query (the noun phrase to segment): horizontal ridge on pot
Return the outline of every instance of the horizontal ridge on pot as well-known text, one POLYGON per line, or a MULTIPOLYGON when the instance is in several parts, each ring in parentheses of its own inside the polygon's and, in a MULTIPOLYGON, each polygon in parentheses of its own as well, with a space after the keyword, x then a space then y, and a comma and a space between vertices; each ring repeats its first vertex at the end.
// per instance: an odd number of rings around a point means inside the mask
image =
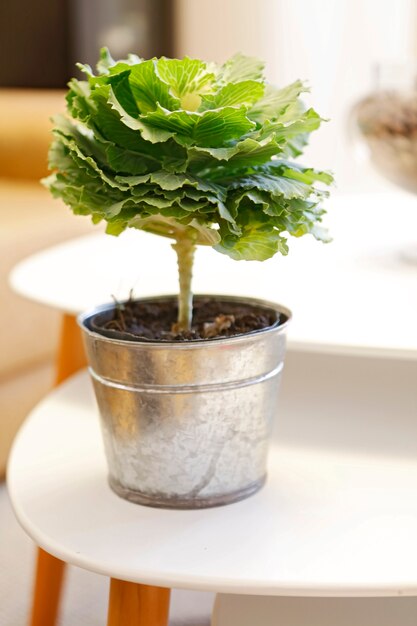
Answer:
MULTIPOLYGON (((222 383, 266 375, 284 358, 285 345, 282 336, 291 314, 285 307, 258 299, 221 296, 222 300, 241 301, 258 306, 262 305, 277 312, 285 319, 276 326, 230 338, 183 341, 128 341, 110 338, 91 330, 90 321, 95 316, 114 309, 115 303, 101 306, 78 317, 83 330, 90 367, 99 376, 113 382, 130 384, 135 380, 137 384, 180 385, 222 383), (242 349, 245 344, 245 363, 241 361, 242 349)), ((176 295, 163 297, 143 298, 143 302, 176 301, 176 295)), ((210 296, 194 296, 196 301, 200 298, 210 296)))

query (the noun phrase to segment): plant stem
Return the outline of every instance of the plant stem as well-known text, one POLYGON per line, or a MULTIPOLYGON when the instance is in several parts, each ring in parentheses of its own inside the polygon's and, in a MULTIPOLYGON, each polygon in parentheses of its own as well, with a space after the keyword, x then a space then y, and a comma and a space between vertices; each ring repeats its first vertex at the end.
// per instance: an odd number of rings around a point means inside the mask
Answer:
POLYGON ((180 289, 178 299, 178 314, 177 323, 175 326, 175 332, 189 331, 191 328, 193 304, 193 296, 191 288, 193 263, 195 250, 195 243, 193 238, 185 234, 177 235, 176 243, 172 244, 172 247, 175 251, 177 255, 179 278, 179 285, 180 289))

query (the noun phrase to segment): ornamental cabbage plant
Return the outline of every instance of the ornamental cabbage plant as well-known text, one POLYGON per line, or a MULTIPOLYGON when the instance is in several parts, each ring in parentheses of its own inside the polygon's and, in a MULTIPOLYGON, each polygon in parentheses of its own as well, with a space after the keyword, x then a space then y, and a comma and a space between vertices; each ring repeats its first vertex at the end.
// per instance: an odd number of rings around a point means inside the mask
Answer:
POLYGON ((280 89, 267 83, 263 75, 264 64, 258 60, 238 54, 221 65, 188 58, 181 59, 155 58, 146 61, 134 55, 117 62, 103 48, 95 75, 88 65, 78 65, 85 75, 85 80, 71 79, 67 96, 68 115, 54 117, 54 139, 48 156, 52 174, 44 182, 55 197, 59 197, 78 215, 90 215, 94 223, 106 221, 108 234, 116 235, 131 227, 171 238, 178 258, 180 285, 177 331, 190 328, 192 309, 191 275, 194 250, 197 245, 208 245, 236 260, 265 260, 277 253, 288 254, 287 237, 309 234, 325 242, 328 236, 320 223, 324 212, 321 202, 332 179, 330 173, 303 166, 293 161, 301 154, 311 132, 319 128, 322 119, 312 108, 306 109, 299 96, 308 89, 300 80, 280 89))

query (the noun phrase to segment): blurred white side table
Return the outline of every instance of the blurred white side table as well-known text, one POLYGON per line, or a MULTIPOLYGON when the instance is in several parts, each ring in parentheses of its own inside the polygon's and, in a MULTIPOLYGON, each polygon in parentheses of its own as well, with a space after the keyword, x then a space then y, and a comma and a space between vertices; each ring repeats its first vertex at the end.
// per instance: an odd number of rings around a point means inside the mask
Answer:
MULTIPOLYGON (((329 201, 326 221, 334 240, 328 245, 317 243, 309 236, 291 241, 289 257, 277 256, 265 262, 237 262, 206 247, 200 247, 196 255, 194 275, 194 289, 196 293, 226 293, 234 295, 249 295, 281 302, 294 311, 294 318, 288 333, 288 349, 352 355, 373 355, 391 358, 417 358, 417 334, 414 327, 417 314, 417 265, 405 262, 404 252, 413 244, 417 230, 417 204, 414 196, 400 193, 368 194, 336 196, 329 201)), ((127 297, 132 289, 137 297, 177 292, 177 273, 175 256, 169 240, 131 229, 117 238, 100 234, 80 238, 36 254, 17 265, 10 277, 12 287, 23 296, 56 308, 70 316, 97 304, 127 297)))
MULTIPOLYGON (((277 257, 263 263, 237 263, 207 248, 199 249, 196 260, 194 286, 196 292, 246 294, 278 301, 290 307, 295 313, 289 332, 289 350, 342 355, 371 356, 378 358, 417 359, 417 334, 414 329, 417 316, 417 267, 405 262, 401 255, 413 242, 417 228, 417 211, 414 198, 405 193, 367 194, 334 197, 329 203, 328 225, 334 238, 332 245, 321 245, 308 238, 291 242, 291 253, 287 258, 277 257)), ((176 262, 168 241, 145 233, 129 231, 116 238, 100 235, 84 237, 50 249, 26 259, 15 268, 10 278, 13 288, 23 296, 60 310, 63 314, 62 331, 57 364, 57 383, 84 366, 85 362, 75 316, 82 310, 115 297, 125 299, 131 290, 139 296, 177 292, 176 262)), ((56 619, 64 564, 41 550, 38 559, 32 626, 54 626, 56 619)))
MULTIPOLYGON (((92 391, 86 373, 78 374, 53 392, 31 414, 16 438, 8 470, 8 486, 13 508, 23 528, 39 546, 58 559, 112 578, 108 626, 166 626, 170 587, 215 591, 228 594, 275 596, 284 613, 274 615, 274 621, 267 621, 267 601, 258 599, 260 610, 257 623, 269 626, 305 626, 306 607, 310 606, 311 626, 410 626, 417 621, 417 460, 334 451, 330 449, 292 446, 281 440, 272 442, 267 485, 256 496, 229 506, 193 511, 164 510, 138 506, 117 497, 107 485, 105 461, 92 391), (359 598, 368 599, 361 615, 359 598), (301 604, 289 600, 303 597, 301 604), (327 613, 328 619, 317 621, 327 613), (263 611, 265 622, 259 621, 263 611)), ((227 624, 220 613, 216 614, 217 623, 227 624)), ((242 621, 247 626, 254 622, 242 621)))

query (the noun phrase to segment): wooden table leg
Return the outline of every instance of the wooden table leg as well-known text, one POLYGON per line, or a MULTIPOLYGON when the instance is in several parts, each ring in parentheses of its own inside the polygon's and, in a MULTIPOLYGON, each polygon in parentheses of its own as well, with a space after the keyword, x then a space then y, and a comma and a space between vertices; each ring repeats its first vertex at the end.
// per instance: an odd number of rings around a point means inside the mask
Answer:
MULTIPOLYGON (((65 563, 39 548, 38 551, 30 626, 56 626, 62 586, 65 570, 65 563)), ((86 360, 82 343, 81 332, 73 315, 64 315, 61 324, 61 331, 56 362, 54 387, 58 385, 71 375, 86 366, 86 360)))
POLYGON ((81 331, 74 316, 66 314, 63 317, 61 325, 61 333, 56 362, 55 385, 56 386, 81 369, 86 367, 87 363, 82 340, 81 331))
POLYGON ((37 561, 32 611, 30 625, 33 626, 55 626, 59 609, 60 593, 66 564, 38 547, 37 556, 37 561))
POLYGON ((123 581, 111 578, 110 587, 108 617, 107 626, 167 626, 169 614, 170 593, 170 589, 139 584, 123 581))

